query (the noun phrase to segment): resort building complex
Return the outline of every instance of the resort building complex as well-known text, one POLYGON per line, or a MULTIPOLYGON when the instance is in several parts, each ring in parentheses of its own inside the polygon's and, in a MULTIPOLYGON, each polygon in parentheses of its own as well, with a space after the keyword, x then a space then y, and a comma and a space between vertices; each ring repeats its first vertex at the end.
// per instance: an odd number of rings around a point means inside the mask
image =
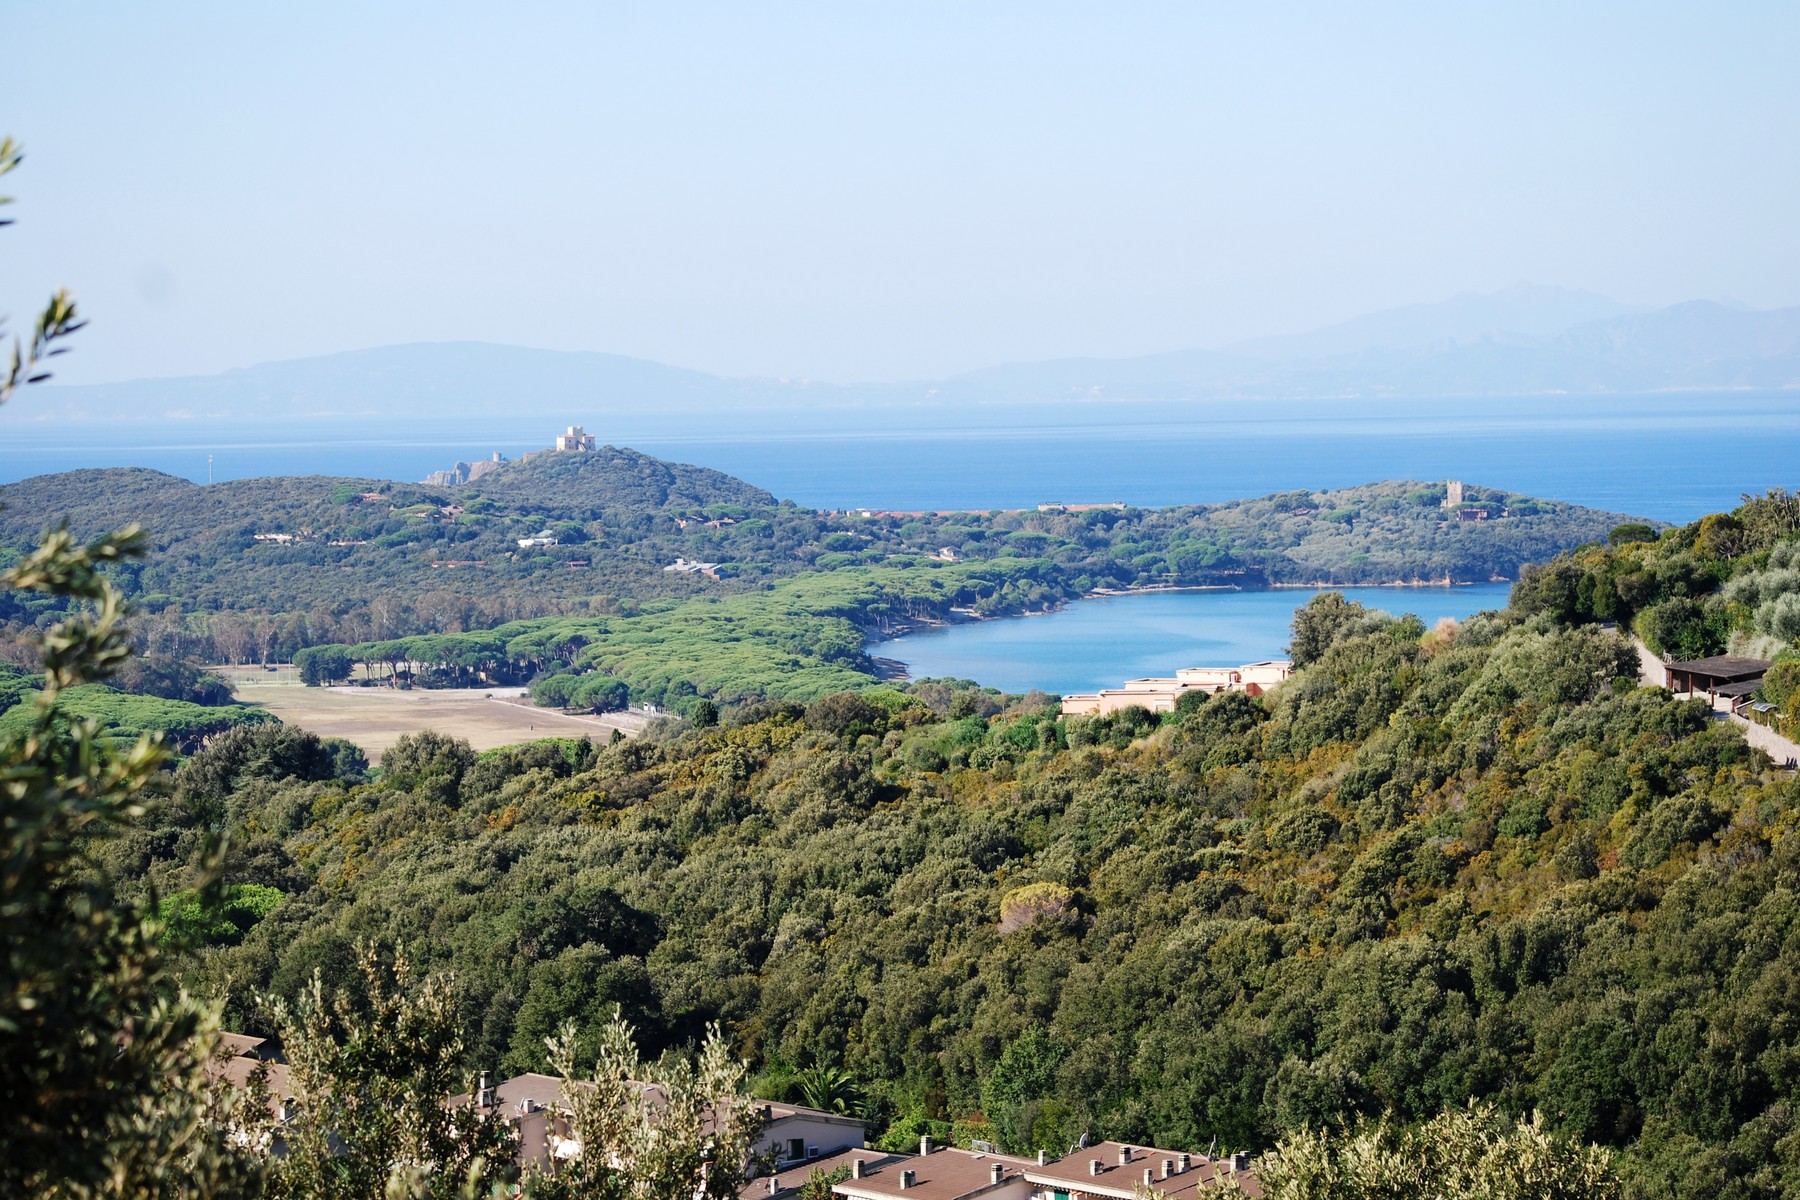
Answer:
POLYGON ((1062 715, 1107 715, 1134 706, 1156 713, 1173 712, 1180 697, 1189 693, 1215 694, 1228 691, 1242 691, 1254 697, 1288 678, 1293 672, 1292 662, 1282 660, 1271 660, 1234 667, 1212 666, 1179 669, 1172 678, 1144 678, 1128 680, 1120 687, 1092 693, 1064 695, 1061 707, 1062 715))

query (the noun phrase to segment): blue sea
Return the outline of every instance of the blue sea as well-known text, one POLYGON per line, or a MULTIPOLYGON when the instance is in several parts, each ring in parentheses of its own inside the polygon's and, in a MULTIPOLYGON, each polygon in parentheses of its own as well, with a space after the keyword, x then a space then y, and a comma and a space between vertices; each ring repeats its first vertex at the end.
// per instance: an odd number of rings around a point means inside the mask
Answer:
MULTIPOLYGON (((589 423, 602 441, 729 472, 802 504, 824 508, 971 509, 1027 507, 1046 502, 1120 501, 1151 506, 1225 501, 1295 488, 1328 488, 1396 478, 1453 479, 1675 522, 1734 506, 1742 493, 1800 484, 1800 394, 1736 394, 1199 404, 973 405, 961 409, 664 417, 639 412, 589 423)), ((252 427, 206 432, 175 424, 55 428, 19 420, 0 429, 0 483, 83 466, 145 466, 197 480, 317 473, 414 481, 457 460, 542 448, 559 429, 499 417, 427 423, 373 422, 347 427, 252 427)))
MULTIPOLYGON (((870 646, 870 653, 904 662, 913 678, 944 677, 968 678, 1012 693, 1037 689, 1058 694, 1115 687, 1128 678, 1171 675, 1182 667, 1239 664, 1284 656, 1294 610, 1316 594, 1316 589, 1281 589, 1248 591, 1212 590, 1154 592, 1079 600, 1046 615, 941 626, 870 646)), ((1460 620, 1476 612, 1506 606, 1510 585, 1488 583, 1461 587, 1341 588, 1346 596, 1370 608, 1417 615, 1429 626, 1445 616, 1460 620)))

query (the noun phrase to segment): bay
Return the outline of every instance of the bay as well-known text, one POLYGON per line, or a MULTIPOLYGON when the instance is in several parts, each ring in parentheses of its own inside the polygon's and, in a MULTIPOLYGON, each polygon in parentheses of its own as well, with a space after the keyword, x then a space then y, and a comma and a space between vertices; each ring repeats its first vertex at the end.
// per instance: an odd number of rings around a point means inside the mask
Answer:
POLYGON ((1480 611, 1506 606, 1510 584, 1486 583, 1459 587, 1366 587, 1331 589, 1201 590, 1135 593, 1078 600, 1048 614, 940 626, 870 645, 871 654, 903 662, 914 679, 937 677, 970 678, 1012 693, 1041 689, 1057 695, 1117 686, 1126 679, 1167 675, 1189 666, 1228 665, 1285 657, 1293 612, 1321 590, 1338 590, 1367 607, 1416 615, 1429 627, 1445 616, 1460 620, 1480 611))

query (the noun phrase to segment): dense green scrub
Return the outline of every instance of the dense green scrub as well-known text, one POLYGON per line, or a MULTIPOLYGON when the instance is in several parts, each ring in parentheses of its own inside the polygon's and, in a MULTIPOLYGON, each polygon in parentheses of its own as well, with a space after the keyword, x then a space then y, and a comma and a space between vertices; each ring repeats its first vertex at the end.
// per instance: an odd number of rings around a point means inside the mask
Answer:
POLYGON ((1527 613, 1544 613, 1569 623, 1615 622, 1628 627, 1654 651, 1672 659, 1692 659, 1729 652, 1773 660, 1758 698, 1776 707, 1762 718, 1792 737, 1800 734, 1795 711, 1800 691, 1800 539, 1800 497, 1778 488, 1759 496, 1746 496, 1740 508, 1657 534, 1646 527, 1622 527, 1607 542, 1588 545, 1526 569, 1512 596, 1514 606, 1527 613))
POLYGON ((1516 1114, 1540 1107, 1553 1128, 1620 1148, 1635 1196, 1776 1196, 1800 1184, 1800 847, 1800 788, 1694 705, 1633 684, 1634 654, 1617 634, 1540 615, 1479 616, 1448 632, 1323 601, 1301 615, 1301 673, 1261 702, 1228 693, 1174 716, 1063 720, 968 687, 937 684, 741 709, 727 725, 610 746, 551 742, 478 756, 443 738, 408 739, 375 783, 212 770, 205 752, 184 766, 168 809, 102 850, 131 876, 168 894, 183 891, 207 826, 234 842, 227 883, 258 888, 259 920, 238 919, 195 969, 193 983, 229 984, 237 1023, 258 1026, 244 999, 259 987, 292 994, 315 970, 346 980, 358 937, 387 940, 456 973, 475 1066, 543 1068, 542 1038, 567 1017, 591 1032, 616 1003, 661 1046, 693 1038, 706 1019, 722 1018, 773 1094, 839 1071, 896 1143, 926 1130, 1062 1151, 1083 1131, 1162 1145, 1251 1147, 1361 1111, 1417 1120, 1481 1096, 1516 1114))

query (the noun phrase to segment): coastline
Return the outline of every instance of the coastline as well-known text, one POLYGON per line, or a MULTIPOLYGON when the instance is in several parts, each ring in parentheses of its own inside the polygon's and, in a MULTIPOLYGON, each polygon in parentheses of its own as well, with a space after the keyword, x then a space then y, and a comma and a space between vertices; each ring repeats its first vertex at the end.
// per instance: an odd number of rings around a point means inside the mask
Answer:
POLYGON ((1272 583, 1251 587, 1240 584, 1150 585, 1122 588, 1096 588, 1042 609, 986 615, 961 607, 951 609, 946 617, 916 617, 894 622, 880 633, 865 630, 864 654, 872 666, 871 674, 884 682, 904 683, 912 679, 904 662, 872 653, 876 647, 927 630, 979 622, 1046 616, 1062 610, 1071 603, 1091 599, 1114 599, 1139 595, 1197 592, 1245 592, 1332 589, 1455 589, 1515 581, 1497 578, 1484 581, 1468 580, 1393 580, 1374 583, 1345 583, 1330 581, 1272 583))

